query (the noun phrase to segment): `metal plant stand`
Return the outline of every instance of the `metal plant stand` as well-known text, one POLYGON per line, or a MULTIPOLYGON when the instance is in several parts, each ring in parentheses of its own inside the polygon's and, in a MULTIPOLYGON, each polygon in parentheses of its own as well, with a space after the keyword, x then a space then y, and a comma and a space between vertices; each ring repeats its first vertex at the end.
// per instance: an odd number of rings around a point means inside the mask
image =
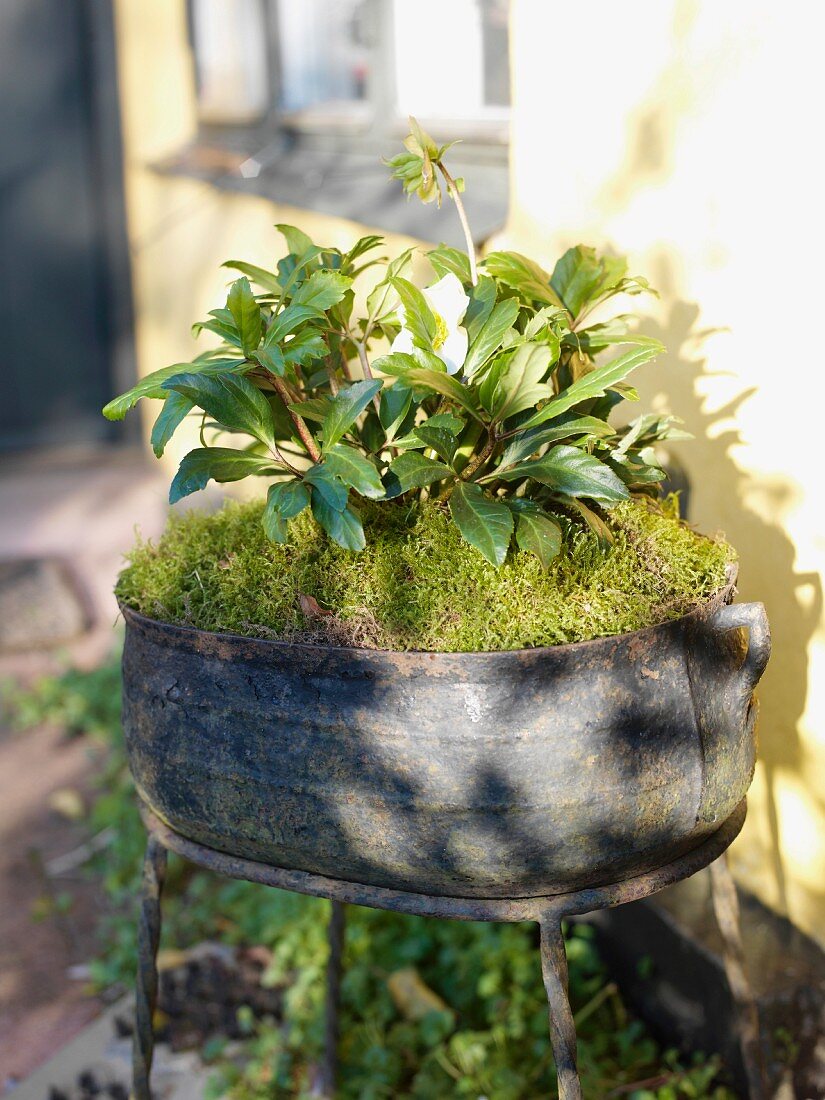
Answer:
POLYGON ((136 1018, 133 1055, 133 1085, 135 1100, 151 1100, 150 1078, 154 1041, 152 1025, 158 986, 156 961, 161 921, 161 896, 168 850, 200 866, 234 878, 332 900, 326 1010, 326 1048, 323 1066, 322 1096, 334 1097, 339 1030, 338 1001, 344 930, 344 903, 349 903, 422 916, 475 921, 535 921, 540 925, 542 974, 548 1002, 551 1041, 557 1070, 559 1100, 582 1100, 577 1064, 575 1023, 568 999, 568 972, 561 923, 563 919, 639 900, 712 864, 714 907, 724 940, 726 968, 738 1014, 740 1042, 751 1100, 763 1100, 765 1095, 759 1061, 758 1022, 745 975, 736 894, 724 854, 741 829, 747 812, 744 799, 726 822, 701 845, 664 866, 616 884, 545 897, 505 899, 484 899, 431 896, 375 887, 274 867, 222 853, 186 839, 169 828, 145 807, 143 817, 149 835, 145 858, 139 931, 136 1018))

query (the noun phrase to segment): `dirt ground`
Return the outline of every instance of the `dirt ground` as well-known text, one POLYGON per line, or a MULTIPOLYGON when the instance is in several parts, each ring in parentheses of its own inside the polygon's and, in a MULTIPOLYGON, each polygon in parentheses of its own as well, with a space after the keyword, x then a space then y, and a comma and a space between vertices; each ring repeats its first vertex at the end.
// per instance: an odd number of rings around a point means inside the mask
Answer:
POLYGON ((96 914, 101 902, 94 884, 86 879, 81 868, 49 875, 50 862, 73 851, 87 839, 84 829, 54 807, 56 792, 77 792, 63 797, 69 810, 77 795, 86 800, 92 763, 87 739, 68 739, 57 731, 44 728, 23 733, 0 732, 0 1093, 25 1077, 42 1062, 52 1056, 101 1010, 101 1001, 89 994, 82 969, 94 955, 96 914))

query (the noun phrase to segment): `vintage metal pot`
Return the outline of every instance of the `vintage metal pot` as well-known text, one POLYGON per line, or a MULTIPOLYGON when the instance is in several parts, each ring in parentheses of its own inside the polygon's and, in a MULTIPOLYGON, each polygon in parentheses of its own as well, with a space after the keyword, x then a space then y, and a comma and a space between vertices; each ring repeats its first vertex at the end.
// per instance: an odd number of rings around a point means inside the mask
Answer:
POLYGON ((769 658, 770 637, 763 605, 732 605, 729 588, 696 612, 664 625, 583 643, 508 652, 452 654, 386 652, 307 645, 215 634, 149 620, 125 607, 124 718, 129 758, 141 799, 179 834, 221 851, 274 865, 377 886, 451 896, 506 898, 536 896, 610 883, 661 865, 703 842, 734 811, 750 785, 755 759, 753 690, 769 658))

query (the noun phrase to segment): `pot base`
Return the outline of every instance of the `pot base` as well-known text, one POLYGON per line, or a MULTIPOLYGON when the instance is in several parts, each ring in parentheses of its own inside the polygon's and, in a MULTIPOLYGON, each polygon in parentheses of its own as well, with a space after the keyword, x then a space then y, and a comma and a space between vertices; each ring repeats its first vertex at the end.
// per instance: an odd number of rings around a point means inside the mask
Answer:
POLYGON ((692 875, 714 861, 725 851, 740 832, 746 816, 746 802, 744 798, 724 823, 700 844, 678 858, 648 872, 616 883, 547 896, 491 899, 430 895, 367 885, 305 872, 281 868, 223 853, 188 839, 170 828, 143 803, 141 811, 147 831, 165 848, 204 868, 238 879, 336 901, 422 916, 460 920, 509 922, 546 919, 548 915, 572 916, 641 899, 692 875))

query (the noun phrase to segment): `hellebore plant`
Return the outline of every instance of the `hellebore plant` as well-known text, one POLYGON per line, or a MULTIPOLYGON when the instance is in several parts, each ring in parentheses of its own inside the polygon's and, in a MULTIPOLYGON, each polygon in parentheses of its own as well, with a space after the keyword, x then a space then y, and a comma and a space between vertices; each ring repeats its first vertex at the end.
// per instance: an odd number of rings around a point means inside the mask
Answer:
POLYGON ((184 456, 169 492, 172 503, 208 485, 256 476, 270 480, 263 522, 269 539, 287 542, 289 521, 307 507, 330 538, 354 552, 366 545, 357 503, 360 497, 405 506, 425 496, 445 503, 463 538, 498 566, 513 542, 546 564, 561 550, 563 526, 573 517, 583 519, 606 541, 611 537, 602 512, 633 494, 657 495, 664 476, 652 449, 659 440, 683 435, 675 418, 644 414, 620 429, 608 423, 615 406, 637 396, 625 381, 632 371, 664 350, 657 341, 630 331, 627 314, 592 322, 592 311, 614 297, 650 291, 645 279, 627 276, 627 261, 580 246, 567 250, 550 275, 524 254, 496 250, 477 262, 461 197, 463 181, 453 178, 443 163, 444 151, 413 120, 405 151, 388 162, 394 176, 426 202, 441 199, 440 176, 460 215, 468 251, 441 245, 426 253, 437 280, 422 291, 409 280, 412 249, 391 260, 373 258, 383 239, 367 235, 347 251, 315 245, 300 229, 278 225, 289 250, 272 272, 235 259, 223 265, 242 274, 230 287, 225 304, 193 327, 216 335, 221 342, 190 361, 157 370, 104 408, 106 417, 118 420, 143 397, 163 401, 150 438, 158 458, 185 417, 199 417, 201 445, 184 456), (354 284, 368 269, 374 281, 363 312, 356 312, 354 284), (603 354, 616 345, 626 350, 603 363, 603 354))

